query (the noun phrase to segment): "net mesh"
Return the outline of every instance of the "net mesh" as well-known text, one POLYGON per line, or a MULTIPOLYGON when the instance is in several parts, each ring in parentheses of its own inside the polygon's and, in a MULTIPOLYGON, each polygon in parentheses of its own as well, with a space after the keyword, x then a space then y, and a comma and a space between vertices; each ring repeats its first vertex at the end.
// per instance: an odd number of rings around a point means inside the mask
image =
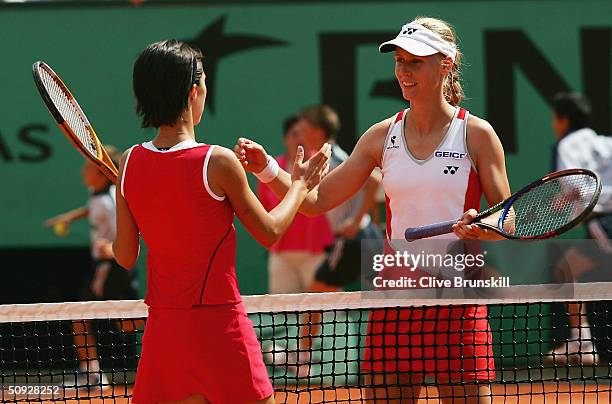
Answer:
POLYGON ((54 105, 68 125, 76 135, 79 141, 92 156, 97 157, 98 151, 96 144, 91 132, 89 123, 74 98, 67 96, 66 92, 55 76, 50 74, 44 67, 39 69, 40 77, 45 88, 54 105))
MULTIPOLYGON (((611 315, 610 283, 576 285, 573 299, 562 301, 533 287, 521 287, 508 292, 511 297, 484 301, 475 312, 473 301, 396 299, 378 292, 357 292, 293 295, 272 295, 245 297, 245 306, 253 322, 276 393, 276 402, 387 402, 391 401, 428 403, 447 402, 467 402, 486 399, 495 403, 566 402, 610 403, 612 399, 610 327, 611 315), (492 330, 484 339, 479 338, 478 330, 483 324, 492 330)), ((0 365, 3 402, 42 402, 81 400, 96 402, 128 402, 132 394, 147 309, 142 301, 99 302, 0 306, 0 365)))
POLYGON ((597 180, 592 176, 584 174, 573 174, 555 178, 543 183, 521 195, 512 203, 512 209, 505 218, 502 228, 508 233, 518 237, 526 237, 542 235, 552 231, 557 230, 573 221, 585 210, 592 201, 598 190, 597 180))

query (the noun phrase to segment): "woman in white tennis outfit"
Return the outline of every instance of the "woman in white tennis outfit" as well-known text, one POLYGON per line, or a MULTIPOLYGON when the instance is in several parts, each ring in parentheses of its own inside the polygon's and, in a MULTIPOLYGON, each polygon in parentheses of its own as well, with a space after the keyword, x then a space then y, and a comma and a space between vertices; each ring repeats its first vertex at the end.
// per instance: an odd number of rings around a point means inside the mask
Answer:
MULTIPOLYGON (((383 184, 387 205, 387 239, 402 238, 405 228, 458 218, 452 237, 464 239, 498 239, 499 235, 470 224, 478 211, 482 192, 490 206, 510 196, 502 145, 490 124, 458 106, 463 95, 460 83, 460 53, 457 48, 455 34, 450 25, 439 19, 421 17, 403 26, 396 38, 381 45, 380 52, 395 52, 395 74, 404 99, 410 103, 410 107, 370 127, 359 140, 349 158, 325 178, 303 203, 301 211, 307 214, 321 214, 345 201, 361 188, 372 171, 378 166, 383 172, 383 184)), ((382 321, 377 321, 377 313, 371 314, 362 371, 368 373, 366 398, 382 402, 416 402, 420 394, 423 377, 433 375, 438 383, 441 399, 445 403, 487 403, 492 399, 488 383, 494 376, 490 333, 485 307, 473 305, 462 308, 459 312, 442 308, 432 311, 421 309, 417 312, 405 309, 396 312, 396 319, 383 315, 382 321), (436 316, 433 324, 445 325, 456 332, 433 329, 426 333, 425 324, 432 323, 430 316, 436 316), (456 341, 461 353, 444 348, 456 341), (427 350, 419 348, 429 344, 436 353, 430 357, 427 350)), ((250 140, 240 138, 234 150, 247 170, 256 173, 272 173, 274 177, 268 184, 278 195, 284 195, 290 184, 290 176, 269 158, 262 146, 250 140)))

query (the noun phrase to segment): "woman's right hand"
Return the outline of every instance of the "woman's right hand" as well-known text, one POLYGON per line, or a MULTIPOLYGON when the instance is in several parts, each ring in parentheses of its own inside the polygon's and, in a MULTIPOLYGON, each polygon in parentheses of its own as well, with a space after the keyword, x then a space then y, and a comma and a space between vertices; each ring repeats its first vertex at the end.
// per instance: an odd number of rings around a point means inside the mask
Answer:
POLYGON ((305 162, 303 162, 304 156, 304 150, 302 146, 298 146, 292 172, 292 182, 299 181, 303 181, 306 188, 309 191, 318 185, 329 169, 329 160, 331 153, 331 144, 325 143, 318 152, 305 162))
POLYGON ((258 173, 265 169, 268 162, 268 155, 265 150, 261 145, 246 138, 238 138, 235 146, 234 147, 234 153, 246 171, 254 173, 258 173))

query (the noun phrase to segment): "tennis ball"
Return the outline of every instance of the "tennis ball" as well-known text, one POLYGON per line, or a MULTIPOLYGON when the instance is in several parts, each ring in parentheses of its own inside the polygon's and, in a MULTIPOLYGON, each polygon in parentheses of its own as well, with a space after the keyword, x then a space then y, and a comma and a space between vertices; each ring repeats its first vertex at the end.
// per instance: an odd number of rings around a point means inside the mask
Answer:
POLYGON ((69 225, 65 222, 58 222, 53 226, 56 236, 61 237, 66 236, 69 232, 69 225))

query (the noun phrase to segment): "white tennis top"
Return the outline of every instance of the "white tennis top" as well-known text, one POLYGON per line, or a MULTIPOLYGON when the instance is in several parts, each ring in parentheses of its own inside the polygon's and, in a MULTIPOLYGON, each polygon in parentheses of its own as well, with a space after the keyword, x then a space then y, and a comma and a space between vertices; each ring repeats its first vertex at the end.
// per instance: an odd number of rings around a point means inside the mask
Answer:
MULTIPOLYGON (((408 109, 397 113, 389 128, 384 147, 382 161, 383 184, 387 209, 387 238, 397 240, 404 240, 404 229, 460 218, 464 212, 470 208, 479 210, 482 193, 479 178, 468 151, 466 140, 466 128, 469 114, 467 110, 458 107, 455 111, 449 128, 442 141, 429 157, 423 160, 416 159, 407 147, 404 135, 405 116, 408 109)), ((457 238, 454 234, 437 236, 442 239, 457 238)))

